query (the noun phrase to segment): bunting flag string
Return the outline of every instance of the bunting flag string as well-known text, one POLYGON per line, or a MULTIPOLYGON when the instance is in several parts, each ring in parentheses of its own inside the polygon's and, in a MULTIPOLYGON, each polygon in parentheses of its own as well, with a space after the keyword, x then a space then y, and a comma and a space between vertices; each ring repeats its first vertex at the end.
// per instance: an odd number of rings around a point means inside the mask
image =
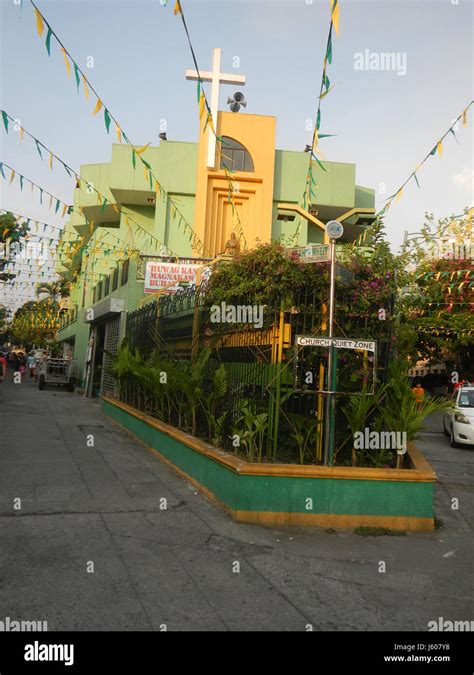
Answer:
MULTIPOLYGON (((46 233, 41 234, 37 232, 32 232, 30 228, 29 233, 24 238, 25 240, 32 241, 32 237, 36 237, 46 239, 55 244, 54 249, 56 255, 59 249, 63 249, 68 253, 74 251, 78 252, 77 242, 80 240, 82 244, 81 236, 78 234, 75 240, 66 242, 46 236, 46 233)), ((114 239, 119 242, 119 245, 115 245, 109 242, 105 242, 100 247, 108 255, 112 252, 120 254, 125 253, 128 249, 123 241, 115 234, 111 232, 104 232, 103 235, 114 239)), ((5 211, 1 210, 5 213, 11 213, 17 218, 17 222, 24 220, 27 226, 33 225, 37 228, 42 225, 46 228, 59 229, 63 233, 65 229, 46 223, 42 223, 24 215, 18 214, 11 211, 5 211)), ((93 244, 96 248, 97 242, 90 242, 86 245, 81 245, 79 251, 87 254, 88 247, 93 244)), ((34 260, 30 264, 37 264, 34 260)))
MULTIPOLYGON (((73 208, 73 206, 68 204, 54 195, 53 195, 33 181, 15 171, 11 166, 4 162, 0 162, 0 166, 8 169, 11 173, 9 183, 11 185, 18 174, 20 181, 20 189, 24 188, 23 187, 23 181, 28 182, 32 186, 32 190, 35 186, 40 192, 40 201, 42 204, 42 197, 43 193, 50 197, 50 209, 52 204, 52 200, 56 200, 60 205, 63 204, 63 213, 62 217, 64 217, 68 211, 69 214, 73 208)), ((3 170, 0 172, 5 179, 3 170)))
MULTIPOLYGON (((311 144, 306 146, 306 150, 309 154, 308 170, 306 175, 304 191, 302 197, 302 208, 307 209, 314 203, 315 191, 318 188, 314 172, 317 165, 323 172, 327 172, 327 170, 317 155, 323 158, 319 146, 319 140, 327 137, 331 137, 335 134, 320 134, 321 122, 321 103, 333 88, 327 73, 328 65, 332 65, 333 51, 332 42, 333 28, 337 36, 339 36, 339 0, 330 0, 331 15, 325 53, 319 94, 317 98, 318 103, 316 113, 311 144)), ((301 228, 301 217, 292 239, 293 243, 297 242, 301 228)))
MULTIPOLYGON (((96 102, 92 115, 96 116, 103 108, 104 122, 108 134, 109 133, 111 121, 114 123, 119 141, 122 139, 132 148, 131 158, 133 167, 135 168, 137 156, 145 166, 143 157, 137 152, 137 148, 132 144, 123 130, 122 126, 109 110, 85 74, 60 39, 54 30, 39 9, 33 0, 30 1, 36 15, 37 27, 39 37, 43 37, 44 27, 48 27, 49 42, 52 35, 57 42, 63 55, 65 62, 69 65, 68 72, 68 77, 70 74, 70 67, 72 62, 76 76, 77 89, 79 90, 80 76, 82 77, 86 99, 88 99, 91 91, 96 98, 96 102)), ((180 211, 180 222, 184 224, 186 232, 192 235, 196 250, 203 256, 210 253, 205 248, 203 243, 196 234, 192 226, 186 219, 180 211)), ((174 204, 173 200, 160 183, 150 167, 149 168, 151 176, 150 183, 159 188, 160 194, 163 198, 174 204)), ((181 13, 181 5, 178 13, 181 13)), ((47 53, 50 54, 50 48, 47 53)))
POLYGON ((418 188, 420 187, 417 174, 428 159, 436 154, 441 157, 443 146, 443 141, 450 133, 455 136, 455 132, 454 128, 461 119, 464 127, 467 127, 467 113, 474 102, 472 99, 471 101, 462 111, 452 123, 448 129, 434 145, 422 161, 418 163, 413 171, 409 175, 403 184, 386 201, 385 205, 376 214, 374 222, 360 234, 354 242, 352 242, 352 246, 363 245, 367 238, 371 233, 381 217, 387 213, 394 199, 397 203, 401 198, 405 187, 413 178, 418 188))
MULTIPOLYGON (((170 249, 159 239, 150 233, 132 217, 131 213, 125 212, 124 207, 120 207, 116 204, 111 202, 91 184, 84 181, 78 173, 62 159, 48 147, 38 139, 29 131, 26 128, 22 127, 24 133, 33 140, 35 144, 41 159, 43 158, 40 148, 49 153, 51 169, 53 158, 63 166, 68 175, 76 179, 76 187, 80 189, 83 181, 86 183, 87 188, 96 193, 102 212, 108 204, 113 207, 117 214, 122 214, 134 224, 139 230, 148 235, 154 240, 157 246, 164 247, 168 249, 170 256, 176 254, 170 249)), ((14 118, 5 111, 2 111, 2 115, 7 121, 7 126, 9 121, 16 123, 14 118)), ((144 153, 148 146, 137 149, 137 153, 144 153)), ((145 166, 152 168, 145 160, 145 166)), ((58 203, 56 205, 56 213, 59 208, 58 203)), ((3 165, 0 161, 0 171, 3 165)), ((65 214, 65 210, 63 208, 63 218, 65 214)), ((73 207, 76 212, 77 208, 73 207)))

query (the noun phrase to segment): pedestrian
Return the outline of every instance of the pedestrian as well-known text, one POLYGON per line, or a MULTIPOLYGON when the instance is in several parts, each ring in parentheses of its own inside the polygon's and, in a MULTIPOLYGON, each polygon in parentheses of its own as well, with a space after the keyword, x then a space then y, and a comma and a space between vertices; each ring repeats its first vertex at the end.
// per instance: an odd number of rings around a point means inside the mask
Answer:
POLYGON ((37 360, 35 355, 34 352, 30 352, 27 359, 27 365, 29 373, 29 378, 32 379, 35 375, 35 371, 37 363, 37 360))
POLYGON ((7 371, 7 361, 4 354, 0 352, 0 382, 3 382, 6 377, 7 371))
POLYGON ((425 395, 425 391, 424 389, 419 382, 412 388, 412 392, 416 402, 417 407, 420 407, 424 400, 425 395))
POLYGON ((19 371, 23 380, 23 377, 26 371, 26 359, 24 354, 21 354, 20 359, 20 364, 19 371))
POLYGON ((13 380, 18 380, 18 376, 20 373, 20 369, 21 363, 19 354, 16 351, 13 355, 13 380))

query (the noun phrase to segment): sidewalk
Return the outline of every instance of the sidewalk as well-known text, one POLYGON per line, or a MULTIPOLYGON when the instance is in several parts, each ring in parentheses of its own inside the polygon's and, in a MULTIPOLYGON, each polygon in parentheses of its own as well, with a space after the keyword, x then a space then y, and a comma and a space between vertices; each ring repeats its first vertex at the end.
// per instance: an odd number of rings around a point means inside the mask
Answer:
POLYGON ((2 435, 0 450, 0 619, 47 620, 49 630, 159 630, 164 623, 169 630, 305 630, 308 623, 316 630, 427 630, 427 622, 441 616, 451 619, 471 619, 472 528, 461 513, 454 514, 448 528, 431 533, 395 537, 360 537, 351 532, 328 533, 322 530, 274 530, 236 523, 148 450, 118 429, 101 413, 100 402, 52 388, 41 392, 29 381, 17 386, 7 381, 0 386, 0 412, 2 435), (381 560, 386 561, 386 574, 378 573, 381 560), (21 498, 21 511, 14 510, 14 500, 21 498), (167 510, 160 509, 160 499, 167 499, 167 510))

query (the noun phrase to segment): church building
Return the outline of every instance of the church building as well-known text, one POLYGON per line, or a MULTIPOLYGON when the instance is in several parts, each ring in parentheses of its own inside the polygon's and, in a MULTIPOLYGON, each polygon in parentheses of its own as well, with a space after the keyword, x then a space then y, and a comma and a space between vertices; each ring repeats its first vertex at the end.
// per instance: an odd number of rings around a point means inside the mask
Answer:
MULTIPOLYGON (((275 145, 277 117, 249 113, 241 90, 245 83, 245 76, 221 73, 221 49, 214 49, 212 71, 200 72, 201 82, 211 82, 210 117, 201 110, 197 142, 191 143, 172 139, 161 133, 160 145, 141 148, 139 157, 128 143, 113 144, 109 163, 82 165, 80 183, 75 190, 73 211, 62 237, 63 252, 56 270, 73 283, 68 311, 58 337, 67 351, 72 350, 78 373, 82 372, 93 332, 97 346, 100 332, 103 349, 110 352, 124 335, 126 314, 136 309, 144 299, 145 263, 152 259, 194 262, 203 258, 210 260, 222 254, 252 249, 260 242, 279 240, 288 247, 325 243, 324 224, 335 218, 344 223, 343 241, 353 241, 374 218, 374 190, 356 184, 356 164, 324 161, 312 170, 317 183, 312 188, 311 204, 304 200, 310 157, 304 150, 278 150, 275 145), (219 90, 222 84, 227 86, 231 110, 219 110, 219 90), (140 252, 139 258, 128 255, 131 250, 140 252), (152 168, 149 172, 141 158, 152 168), (159 181, 159 189, 151 175, 159 181)), ((198 116, 194 86, 190 86, 190 114, 198 116)), ((195 81, 198 73, 188 69, 186 79, 195 81)))

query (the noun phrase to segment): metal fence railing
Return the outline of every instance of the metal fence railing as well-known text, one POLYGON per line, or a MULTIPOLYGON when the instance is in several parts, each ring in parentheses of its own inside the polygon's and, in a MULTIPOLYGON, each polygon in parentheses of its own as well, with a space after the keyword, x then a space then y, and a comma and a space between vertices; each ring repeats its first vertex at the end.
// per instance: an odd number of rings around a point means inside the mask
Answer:
MULTIPOLYGON (((127 318, 126 343, 132 351, 137 350, 144 361, 156 357, 175 365, 178 371, 191 378, 193 365, 205 348, 210 351, 202 382, 202 400, 207 403, 212 395, 216 370, 223 364, 226 372, 226 391, 215 412, 216 417, 224 416, 219 435, 219 445, 230 451, 249 453, 248 446, 253 442, 262 461, 305 462, 321 462, 322 397, 313 390, 309 392, 295 389, 295 336, 304 334, 325 335, 326 298, 309 288, 301 290, 285 303, 270 290, 267 299, 257 307, 253 305, 251 296, 234 298, 231 305, 212 306, 206 294, 206 285, 197 288, 193 286, 173 295, 164 296, 129 314, 127 318), (306 443, 300 442, 303 433, 306 443), (260 423, 261 431, 255 431, 260 423)), ((377 378, 384 381, 392 344, 392 333, 371 307, 365 315, 352 315, 350 299, 342 289, 338 301, 335 326, 336 336, 376 340, 378 344, 377 378)), ((196 409, 195 432, 205 440, 210 440, 208 413, 204 404, 196 409)), ((179 412, 179 405, 169 406, 166 421, 183 426, 184 419, 190 427, 189 411, 179 412)), ((133 405, 146 405, 143 398, 128 390, 123 396, 133 405)), ((346 427, 341 413, 336 414, 336 443, 346 427)))

